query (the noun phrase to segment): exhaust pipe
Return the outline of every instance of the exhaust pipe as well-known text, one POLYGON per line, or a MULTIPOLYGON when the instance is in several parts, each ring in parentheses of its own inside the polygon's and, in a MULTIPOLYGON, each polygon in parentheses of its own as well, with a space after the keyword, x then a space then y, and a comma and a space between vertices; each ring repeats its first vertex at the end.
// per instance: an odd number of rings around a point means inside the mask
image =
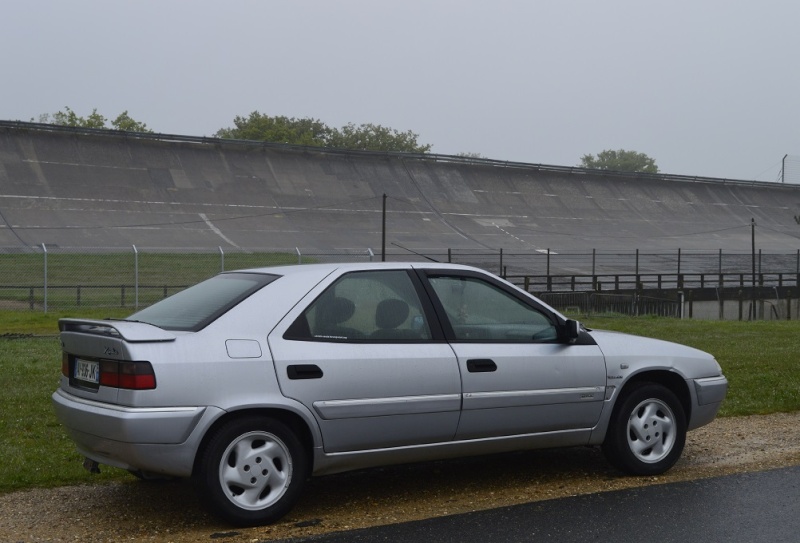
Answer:
POLYGON ((87 457, 83 461, 83 468, 91 473, 96 474, 100 474, 99 463, 87 457))

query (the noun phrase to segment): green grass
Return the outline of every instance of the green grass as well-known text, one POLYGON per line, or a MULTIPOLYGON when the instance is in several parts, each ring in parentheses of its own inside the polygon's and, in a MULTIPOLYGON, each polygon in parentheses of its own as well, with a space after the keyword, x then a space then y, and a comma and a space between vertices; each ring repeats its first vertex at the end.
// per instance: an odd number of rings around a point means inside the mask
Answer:
MULTIPOLYGON (((230 270, 298 263, 297 254, 268 252, 258 253, 231 252, 224 255, 224 263, 219 253, 139 253, 137 259, 131 251, 122 253, 48 253, 46 265, 47 273, 47 302, 49 308, 98 307, 134 307, 137 293, 133 290, 138 276, 138 300, 140 306, 149 305, 170 294, 215 275, 223 269, 230 270)), ((31 307, 42 310, 44 296, 45 259, 43 254, 0 254, 0 303, 21 310, 31 307)), ((315 260, 305 256, 302 263, 309 263, 315 260)))
POLYGON ((81 467, 82 459, 55 418, 50 398, 58 383, 61 355, 57 337, 0 339, 0 370, 2 374, 3 390, 0 402, 0 493, 23 488, 83 483, 127 477, 124 471, 104 467, 102 475, 92 477, 81 467))
POLYGON ((800 410, 800 321, 709 321, 643 317, 637 318, 589 318, 583 322, 591 328, 613 330, 682 343, 709 352, 715 356, 729 381, 729 391, 721 411, 721 416, 735 416, 800 410))
MULTIPOLYGON (((45 313, 41 311, 30 311, 0 310, 0 338, 6 337, 54 335, 58 335, 58 318, 79 317, 97 319, 126 317, 134 312, 134 308, 85 308, 78 310, 61 310, 45 313)), ((2 359, 2 353, 0 353, 0 359, 2 359)))
MULTIPOLYGON (((0 493, 28 487, 43 487, 116 480, 129 477, 125 471, 104 467, 101 475, 90 475, 82 469, 80 457, 56 420, 51 405, 50 396, 57 386, 61 356, 56 334, 58 316, 74 316, 100 318, 107 316, 124 316, 124 311, 111 315, 109 310, 83 310, 79 313, 0 312, 0 370, 3 384, 0 405, 0 493)), ((710 352, 716 356, 730 382, 730 389, 721 412, 722 416, 757 414, 800 410, 800 371, 797 366, 800 349, 800 321, 764 322, 726 322, 623 317, 619 318, 592 318, 585 321, 588 327, 615 330, 680 342, 710 352)))

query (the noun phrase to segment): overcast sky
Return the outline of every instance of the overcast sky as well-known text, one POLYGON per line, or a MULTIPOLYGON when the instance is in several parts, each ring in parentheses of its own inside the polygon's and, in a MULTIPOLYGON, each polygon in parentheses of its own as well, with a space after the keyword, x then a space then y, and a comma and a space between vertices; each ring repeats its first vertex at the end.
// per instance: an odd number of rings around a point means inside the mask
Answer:
POLYGON ((332 127, 369 122, 419 134, 419 142, 433 144, 432 152, 446 154, 469 152, 493 159, 572 166, 583 156, 613 148, 647 153, 665 173, 767 181, 779 179, 782 157, 790 155, 787 174, 800 183, 800 31, 800 1, 676 0, 657 2, 642 0, 366 0, 222 1, 2 0, 0 42, 0 119, 25 121, 69 107, 84 117, 95 108, 111 120, 124 110, 157 132, 207 137, 255 109, 265 114, 317 118, 332 127))

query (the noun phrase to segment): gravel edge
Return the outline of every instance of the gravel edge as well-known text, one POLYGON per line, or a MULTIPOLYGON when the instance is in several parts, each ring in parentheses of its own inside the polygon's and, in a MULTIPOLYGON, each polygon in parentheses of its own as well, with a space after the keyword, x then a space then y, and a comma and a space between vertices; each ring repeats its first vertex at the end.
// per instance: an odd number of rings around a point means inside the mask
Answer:
POLYGON ((77 542, 143 541, 183 543, 214 540, 255 543, 467 512, 561 497, 800 465, 800 412, 716 419, 712 424, 690 432, 682 458, 672 470, 659 477, 625 477, 610 468, 596 447, 536 451, 375 469, 312 479, 298 505, 286 518, 271 526, 243 529, 226 526, 202 509, 191 485, 185 482, 160 483, 128 482, 27 490, 0 495, 0 542, 77 542))

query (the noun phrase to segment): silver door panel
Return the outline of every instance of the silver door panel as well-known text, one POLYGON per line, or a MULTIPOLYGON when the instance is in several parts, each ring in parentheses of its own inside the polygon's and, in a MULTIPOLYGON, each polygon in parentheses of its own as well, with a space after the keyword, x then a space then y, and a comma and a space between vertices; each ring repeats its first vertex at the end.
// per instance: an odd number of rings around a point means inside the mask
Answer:
POLYGON ((454 436, 452 431, 446 436, 442 435, 442 428, 455 429, 458 419, 458 411, 453 412, 429 413, 422 415, 396 415, 385 417, 369 417, 325 420, 320 423, 324 434, 324 450, 328 453, 334 453, 372 449, 383 449, 407 446, 411 443, 418 445, 447 442, 454 436))
POLYGON ((354 400, 334 400, 313 402, 314 410, 322 419, 329 420, 347 418, 426 414, 457 411, 460 406, 461 399, 459 394, 444 394, 435 396, 411 396, 392 398, 374 398, 354 400))
POLYGON ((489 437, 509 436, 520 434, 520 426, 526 426, 535 427, 537 435, 557 431, 590 428, 596 424, 598 416, 597 403, 567 403, 535 406, 522 406, 511 408, 478 409, 464 412, 458 430, 458 439, 477 439, 489 437))
POLYGON ((573 345, 554 343, 462 343, 451 344, 459 359, 463 383, 463 410, 456 439, 486 436, 525 434, 571 429, 592 428, 599 420, 604 404, 606 374, 604 357, 597 345, 573 345), (492 371, 470 372, 470 360, 490 361, 495 367, 492 371))
POLYGON ((579 388, 547 389, 543 390, 521 390, 494 392, 481 392, 465 393, 462 408, 466 410, 532 406, 556 404, 593 402, 603 400, 604 394, 604 387, 581 387, 579 388))
POLYGON ((390 447, 451 440, 455 434, 460 414, 461 381, 457 362, 451 348, 444 343, 369 344, 287 340, 273 334, 269 340, 282 393, 305 404, 315 414, 323 439, 324 450, 328 452, 390 447), (292 365, 313 365, 319 368, 322 376, 312 379, 290 379, 287 372, 292 365))

